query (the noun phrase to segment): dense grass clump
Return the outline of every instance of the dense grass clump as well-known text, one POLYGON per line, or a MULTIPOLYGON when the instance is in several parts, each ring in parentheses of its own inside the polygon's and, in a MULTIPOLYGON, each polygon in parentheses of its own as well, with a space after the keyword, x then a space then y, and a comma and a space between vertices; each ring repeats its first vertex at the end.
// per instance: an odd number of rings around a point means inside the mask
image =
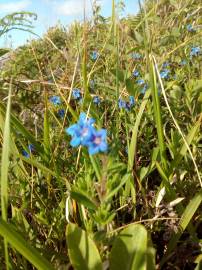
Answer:
POLYGON ((60 25, 50 29, 41 39, 32 41, 12 52, 10 58, 1 71, 1 85, 0 124, 2 148, 1 155, 1 180, 0 263, 4 269, 121 269, 200 269, 201 253, 201 229, 202 173, 201 128, 202 112, 202 8, 197 1, 184 0, 156 1, 144 2, 137 15, 120 18, 120 8, 112 0, 112 17, 103 18, 97 5, 94 5, 93 20, 80 23, 76 22, 67 29, 60 25))

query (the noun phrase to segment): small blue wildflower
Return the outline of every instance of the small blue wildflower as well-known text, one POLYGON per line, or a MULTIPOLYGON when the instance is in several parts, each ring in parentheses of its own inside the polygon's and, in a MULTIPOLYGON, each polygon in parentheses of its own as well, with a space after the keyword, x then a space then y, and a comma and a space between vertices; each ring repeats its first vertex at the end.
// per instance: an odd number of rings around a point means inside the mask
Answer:
POLYGON ((124 100, 120 99, 118 101, 118 106, 120 109, 125 108, 126 108, 126 102, 124 100))
POLYGON ((31 157, 30 156, 30 155, 26 150, 22 150, 22 155, 27 158, 31 157))
POLYGON ((140 60, 142 57, 143 56, 139 53, 131 53, 131 58, 135 60, 140 60))
POLYGON ((91 134, 91 133, 94 128, 93 125, 95 121, 95 120, 91 118, 87 118, 86 114, 82 112, 80 115, 78 122, 75 124, 74 124, 65 130, 68 135, 72 136, 72 141, 71 139, 70 145, 73 147, 77 147, 80 145, 85 145, 85 140, 92 135, 91 134))
POLYGON ((90 55, 90 56, 93 61, 96 61, 98 59, 99 55, 100 54, 96 51, 92 51, 90 55))
POLYGON ((132 75, 134 76, 132 77, 138 77, 140 74, 138 70, 134 70, 136 71, 133 71, 132 75))
POLYGON ((34 152, 35 148, 33 144, 29 144, 28 147, 28 148, 31 153, 34 152))
POLYGON ((195 32, 197 30, 195 29, 194 28, 191 24, 187 24, 189 25, 186 25, 186 28, 188 32, 195 32))
POLYGON ((160 77, 163 79, 168 79, 169 77, 170 70, 166 69, 163 69, 160 73, 160 77))
POLYGON ((162 64, 162 68, 165 68, 170 66, 170 63, 167 61, 162 64))
POLYGON ((133 96, 129 96, 129 103, 131 107, 135 105, 135 98, 133 96))
POLYGON ((128 112, 130 111, 132 106, 131 106, 130 102, 126 102, 125 110, 128 112))
POLYGON ((51 98, 49 99, 52 104, 56 106, 61 104, 61 100, 59 96, 51 96, 53 97, 49 97, 51 98))
POLYGON ((135 82, 139 85, 144 85, 145 81, 143 79, 139 79, 135 82))
POLYGON ((193 56, 198 56, 200 54, 201 50, 201 48, 199 47, 192 47, 191 50, 190 54, 191 58, 193 56))
POLYGON ((184 58, 180 63, 181 66, 183 66, 187 64, 187 62, 184 58))
POLYGON ((98 97, 100 96, 94 96, 93 99, 93 103, 97 105, 99 105, 101 102, 100 98, 98 97))
POLYGON ((75 100, 80 100, 82 96, 81 95, 80 89, 76 88, 75 87, 72 91, 72 95, 75 100))
POLYGON ((107 141, 107 133, 106 129, 102 129, 98 130, 98 131, 93 128, 91 134, 91 136, 85 139, 85 144, 88 148, 88 151, 90 155, 93 155, 100 152, 106 152, 108 148, 107 141))
POLYGON ((64 118, 65 114, 65 110, 63 109, 59 109, 57 113, 60 118, 64 118))
POLYGON ((80 145, 87 146, 89 154, 91 155, 95 154, 99 152, 106 152, 108 147, 107 144, 106 137, 107 139, 107 132, 105 129, 97 130, 93 127, 95 120, 91 118, 87 118, 86 114, 81 112, 78 122, 75 124, 66 129, 66 133, 73 137, 70 143, 72 147, 77 147, 80 145))

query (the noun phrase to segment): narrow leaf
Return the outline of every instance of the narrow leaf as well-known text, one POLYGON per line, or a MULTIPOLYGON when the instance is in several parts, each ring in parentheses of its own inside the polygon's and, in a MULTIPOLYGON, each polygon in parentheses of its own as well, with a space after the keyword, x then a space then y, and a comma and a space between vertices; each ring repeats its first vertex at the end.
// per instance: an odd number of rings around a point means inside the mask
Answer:
POLYGON ((43 270, 47 269, 48 270, 52 270, 54 269, 52 265, 34 248, 18 233, 13 229, 11 225, 0 219, 0 235, 6 238, 6 239, 11 245, 13 247, 21 254, 31 263, 39 270, 43 270))

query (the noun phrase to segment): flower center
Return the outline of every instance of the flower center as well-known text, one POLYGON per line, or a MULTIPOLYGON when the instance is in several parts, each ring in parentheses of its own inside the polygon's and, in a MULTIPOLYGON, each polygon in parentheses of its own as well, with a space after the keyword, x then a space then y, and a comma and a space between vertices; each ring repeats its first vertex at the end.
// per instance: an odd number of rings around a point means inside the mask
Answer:
POLYGON ((99 145, 101 142, 101 137, 97 137, 94 139, 94 143, 97 145, 99 145))
POLYGON ((88 128, 86 127, 87 128, 83 128, 82 132, 82 136, 87 136, 88 132, 88 128))

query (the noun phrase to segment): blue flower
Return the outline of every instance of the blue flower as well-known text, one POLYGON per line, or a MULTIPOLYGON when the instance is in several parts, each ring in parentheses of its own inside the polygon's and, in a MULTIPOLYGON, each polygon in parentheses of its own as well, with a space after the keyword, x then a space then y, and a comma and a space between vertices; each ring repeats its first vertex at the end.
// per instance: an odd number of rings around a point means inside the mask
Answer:
POLYGON ((95 121, 95 120, 91 118, 87 118, 86 114, 81 112, 78 122, 75 124, 66 129, 66 133, 70 135, 72 139, 70 143, 72 147, 77 147, 80 145, 87 146, 89 154, 91 155, 95 154, 99 152, 106 152, 108 147, 106 139, 107 137, 107 133, 105 129, 97 130, 95 129, 93 125, 95 121))
POLYGON ((135 105, 135 98, 133 96, 129 96, 129 103, 131 107, 135 105))
POLYGON ((22 155, 27 158, 31 157, 30 156, 30 155, 26 150, 22 150, 22 155))
POLYGON ((195 29, 194 28, 191 24, 187 24, 189 25, 186 25, 186 28, 188 32, 195 32, 197 30, 195 29))
POLYGON ((120 99, 118 101, 118 106, 120 109, 125 108, 126 108, 126 102, 124 100, 120 99))
POLYGON ((160 73, 160 77, 163 79, 168 79, 169 77, 170 70, 166 69, 163 69, 160 73))
POLYGON ((130 102, 126 102, 125 110, 128 112, 130 111, 132 106, 131 106, 130 102))
POLYGON ((34 152, 35 148, 33 144, 29 144, 28 147, 28 148, 31 153, 34 152))
POLYGON ((108 148, 107 141, 107 133, 106 129, 102 129, 98 130, 92 129, 91 136, 85 139, 85 145, 88 147, 88 151, 90 155, 93 155, 100 152, 106 152, 108 148))
POLYGON ((98 97, 100 96, 94 96, 93 99, 93 103, 97 105, 99 105, 101 102, 100 98, 98 97))
POLYGON ((169 67, 170 63, 167 61, 163 63, 162 66, 164 68, 169 67))
POLYGON ((142 57, 143 56, 139 53, 131 53, 131 58, 136 60, 140 60, 142 57))
POLYGON ((199 47, 192 47, 191 50, 190 54, 191 58, 193 56, 198 56, 200 54, 201 50, 201 48, 199 47))
POLYGON ((181 66, 183 66, 187 64, 187 62, 184 58, 180 63, 181 66))
POLYGON ((56 106, 61 104, 61 100, 59 96, 51 96, 53 97, 49 97, 51 98, 49 99, 52 104, 56 106))
POLYGON ((135 82, 139 85, 144 85, 145 81, 143 79, 139 79, 135 82))
POLYGON ((134 76, 132 77, 138 77, 140 74, 138 70, 134 70, 136 71, 133 71, 132 75, 134 76))
POLYGON ((94 129, 93 125, 95 121, 94 119, 90 118, 88 119, 85 113, 81 113, 79 119, 77 123, 73 125, 66 129, 66 133, 70 135, 72 138, 70 145, 73 147, 77 147, 80 145, 85 145, 85 143, 86 139, 90 137, 93 129, 94 129))
POLYGON ((63 109, 59 109, 57 113, 60 118, 64 118, 65 114, 65 110, 63 109))
POLYGON ((96 51, 92 51, 90 55, 91 59, 94 61, 96 61, 99 56, 99 53, 96 51))
POLYGON ((75 88, 72 90, 72 95, 75 100, 80 100, 82 98, 80 90, 81 89, 75 88))

